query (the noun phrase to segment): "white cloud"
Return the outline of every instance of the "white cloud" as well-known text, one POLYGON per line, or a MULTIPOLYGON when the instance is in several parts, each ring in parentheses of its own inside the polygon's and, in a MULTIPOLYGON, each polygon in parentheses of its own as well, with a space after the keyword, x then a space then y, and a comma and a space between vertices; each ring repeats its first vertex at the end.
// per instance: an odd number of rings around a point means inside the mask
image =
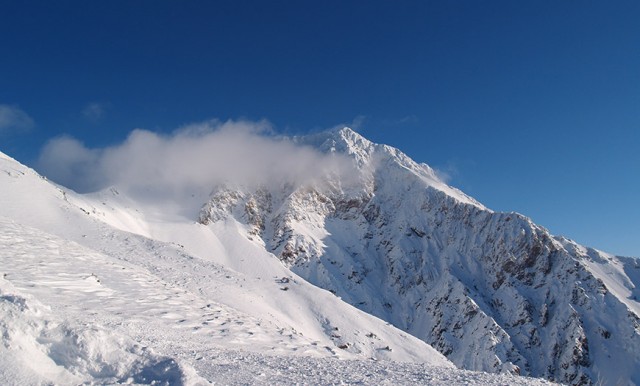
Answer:
POLYGON ((92 102, 87 105, 82 111, 84 117, 91 121, 96 122, 103 118, 106 112, 106 107, 103 103, 92 102))
POLYGON ((210 121, 183 127, 168 136, 140 129, 133 130, 123 143, 112 147, 96 149, 87 148, 77 140, 67 137, 51 140, 43 149, 39 162, 41 172, 56 182, 82 192, 94 191, 110 186, 116 186, 132 195, 143 198, 154 197, 174 200, 202 189, 210 190, 218 183, 257 185, 280 184, 284 181, 299 184, 308 182, 326 173, 345 173, 352 165, 345 158, 332 154, 322 154, 310 148, 295 144, 286 138, 278 138, 267 134, 272 130, 268 122, 234 121, 210 121))
POLYGON ((34 121, 28 114, 16 106, 10 105, 0 104, 0 134, 15 132, 22 132, 27 131, 34 126, 34 121))
POLYGON ((79 191, 88 191, 101 184, 101 176, 97 171, 99 167, 100 150, 86 148, 82 143, 75 139, 70 137, 65 136, 51 140, 46 144, 41 153, 39 163, 41 169, 51 174, 51 178, 55 181, 73 188, 79 191))

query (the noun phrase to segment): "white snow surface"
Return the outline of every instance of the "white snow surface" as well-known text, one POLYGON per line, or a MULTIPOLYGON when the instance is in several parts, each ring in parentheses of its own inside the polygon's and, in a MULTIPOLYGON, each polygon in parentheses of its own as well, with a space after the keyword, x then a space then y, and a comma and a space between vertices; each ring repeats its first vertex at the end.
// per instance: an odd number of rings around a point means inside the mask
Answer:
MULTIPOLYGON (((458 370, 448 359, 422 340, 348 304, 330 292, 313 285, 287 268, 252 232, 247 223, 231 217, 204 225, 186 211, 131 201, 115 187, 96 194, 80 195, 54 184, 0 152, 0 334, 0 385, 46 384, 380 384, 548 384, 536 379, 458 370)), ((194 194, 194 202, 209 198, 194 194)))

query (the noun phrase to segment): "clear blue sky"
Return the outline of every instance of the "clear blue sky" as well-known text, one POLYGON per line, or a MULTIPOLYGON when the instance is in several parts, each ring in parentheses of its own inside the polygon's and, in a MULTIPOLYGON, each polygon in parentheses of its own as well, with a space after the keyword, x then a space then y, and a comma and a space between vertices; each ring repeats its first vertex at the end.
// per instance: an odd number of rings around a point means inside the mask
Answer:
POLYGON ((418 161, 425 162, 450 174, 452 183, 495 210, 522 212, 553 232, 613 253, 640 256, 640 1, 186 1, 0 1, 0 150, 32 165, 47 139, 68 133, 93 148, 118 143, 135 127, 164 132, 186 123, 213 118, 269 119, 281 133, 297 134, 354 121, 361 123, 359 131, 371 140, 397 146, 418 161))

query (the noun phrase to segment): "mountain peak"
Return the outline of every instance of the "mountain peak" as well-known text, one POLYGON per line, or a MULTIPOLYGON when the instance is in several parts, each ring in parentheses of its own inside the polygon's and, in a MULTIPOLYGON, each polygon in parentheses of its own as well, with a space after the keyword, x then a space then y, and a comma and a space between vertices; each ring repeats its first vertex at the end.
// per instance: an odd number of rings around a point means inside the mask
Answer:
POLYGON ((343 126, 345 127, 337 127, 329 130, 328 132, 332 133, 336 135, 345 140, 350 139, 352 140, 365 139, 363 136, 356 131, 351 128, 347 126, 343 126))
POLYGON ((426 185, 443 192, 459 201, 475 206, 482 209, 488 209, 481 204, 457 189, 449 186, 437 176, 436 172, 426 164, 420 164, 414 161, 400 150, 391 146, 374 143, 349 127, 344 126, 309 135, 292 138, 296 143, 313 147, 321 152, 329 154, 337 154, 345 156, 352 160, 357 169, 364 171, 366 175, 375 174, 380 175, 401 171, 397 178, 406 178, 408 172, 423 181, 426 185))
POLYGON ((375 149, 376 145, 349 127, 343 126, 316 133, 292 138, 294 142, 303 145, 310 146, 323 153, 332 154, 343 154, 354 159, 356 164, 359 168, 367 164, 370 160, 371 156, 375 149))
POLYGON ((318 133, 305 136, 299 138, 303 143, 311 145, 319 149, 324 152, 341 152, 350 153, 346 150, 367 147, 373 145, 373 143, 349 127, 346 126, 342 127, 337 127, 318 133))

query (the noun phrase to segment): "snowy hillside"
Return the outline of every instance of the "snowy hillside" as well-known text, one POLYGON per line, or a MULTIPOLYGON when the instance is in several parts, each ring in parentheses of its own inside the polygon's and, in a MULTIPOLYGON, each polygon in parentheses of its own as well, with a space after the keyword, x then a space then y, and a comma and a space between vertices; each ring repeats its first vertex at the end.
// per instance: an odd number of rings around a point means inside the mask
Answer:
POLYGON ((377 384, 544 384, 538 380, 457 370, 447 359, 422 340, 352 306, 334 294, 313 285, 289 269, 267 249, 245 218, 229 216, 206 225, 175 211, 132 200, 114 188, 92 195, 80 195, 54 184, 0 152, 0 328, 3 340, 0 346, 0 384, 28 384, 129 383, 182 384, 362 383, 377 384))

